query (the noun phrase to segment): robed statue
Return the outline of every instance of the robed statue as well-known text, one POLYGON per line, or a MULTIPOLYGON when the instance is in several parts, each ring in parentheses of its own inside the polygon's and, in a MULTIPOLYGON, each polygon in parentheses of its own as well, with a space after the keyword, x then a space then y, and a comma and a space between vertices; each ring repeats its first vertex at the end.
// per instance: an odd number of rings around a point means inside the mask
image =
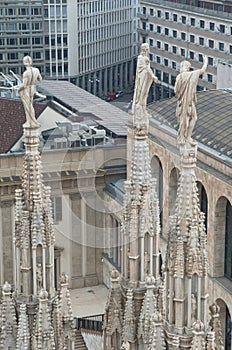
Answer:
POLYGON ((33 105, 33 98, 35 90, 35 86, 34 86, 36 81, 41 81, 42 79, 40 72, 38 68, 32 67, 32 60, 30 56, 25 56, 23 59, 24 66, 27 68, 23 74, 23 82, 20 86, 18 91, 23 103, 24 108, 26 116, 26 122, 23 126, 25 127, 38 128, 40 125, 37 121, 35 117, 35 111, 33 105))
POLYGON ((196 105, 197 100, 196 95, 196 89, 199 78, 205 71, 207 67, 208 61, 206 55, 203 58, 203 65, 201 69, 190 71, 191 65, 189 61, 185 61, 181 62, 180 67, 180 74, 177 76, 176 81, 174 88, 174 91, 178 100, 176 111, 176 114, 178 122, 178 143, 181 144, 189 143, 191 145, 195 145, 195 141, 191 137, 193 129, 197 120, 196 105))
POLYGON ((137 60, 136 76, 135 83, 135 87, 133 99, 132 109, 132 113, 135 117, 135 124, 140 124, 144 122, 147 124, 148 120, 148 115, 146 109, 147 99, 149 90, 153 81, 157 83, 159 79, 154 75, 152 70, 150 66, 150 61, 148 56, 149 52, 149 46, 146 42, 141 45, 141 50, 137 60))

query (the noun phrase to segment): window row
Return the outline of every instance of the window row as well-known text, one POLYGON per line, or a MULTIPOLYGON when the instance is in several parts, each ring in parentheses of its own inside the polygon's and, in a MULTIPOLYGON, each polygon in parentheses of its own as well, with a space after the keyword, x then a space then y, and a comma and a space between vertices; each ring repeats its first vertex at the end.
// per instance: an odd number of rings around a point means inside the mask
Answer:
POLYGON ((35 37, 31 39, 27 37, 25 38, 23 37, 19 38, 13 37, 15 38, 0 38, 0 47, 8 45, 8 46, 29 45, 32 41, 32 45, 36 46, 37 45, 43 45, 43 39, 40 37, 35 37))
POLYGON ((6 16, 8 17, 13 16, 30 16, 28 15, 37 16, 41 16, 42 14, 42 6, 40 7, 34 7, 30 8, 25 6, 26 7, 21 6, 20 8, 14 7, 9 7, 3 8, 5 7, 0 8, 0 15, 1 17, 6 16))
MULTIPOLYGON (((220 51, 226 51, 230 53, 232 53, 232 45, 228 45, 227 43, 223 42, 219 42, 215 40, 204 37, 200 37, 183 31, 178 31, 174 29, 170 29, 166 27, 162 27, 158 24, 156 28, 156 33, 182 40, 183 41, 191 42, 191 43, 206 47, 208 47, 212 49, 217 49, 220 51)), ((150 31, 154 33, 154 28, 155 29, 153 24, 149 24, 150 31)))
POLYGON ((150 14, 150 16, 159 18, 172 21, 177 23, 181 23, 185 25, 189 25, 193 27, 210 30, 211 31, 224 34, 232 35, 232 26, 227 24, 222 23, 213 21, 207 21, 204 19, 198 18, 191 16, 181 15, 183 14, 172 13, 168 11, 163 11, 158 9, 156 10, 152 8, 150 8, 149 13, 147 8, 143 6, 143 14, 150 14))
MULTIPOLYGON (((28 52, 20 53, 16 52, 13 52, 9 53, 0 53, 0 61, 15 61, 22 60, 24 56, 28 55, 28 52)), ((43 59, 44 55, 43 56, 43 52, 39 51, 34 51, 33 54, 33 59, 43 59)))

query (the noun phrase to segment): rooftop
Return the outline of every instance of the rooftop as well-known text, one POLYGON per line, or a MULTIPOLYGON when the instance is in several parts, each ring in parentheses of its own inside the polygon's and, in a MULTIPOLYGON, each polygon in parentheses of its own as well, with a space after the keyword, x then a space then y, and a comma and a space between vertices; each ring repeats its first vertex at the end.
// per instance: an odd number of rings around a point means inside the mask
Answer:
MULTIPOLYGON (((23 132, 22 126, 26 120, 24 109, 22 102, 18 99, 6 98, 0 98, 0 102, 1 106, 0 111, 0 126, 1 124, 0 133, 0 154, 8 152, 15 143, 21 136, 23 132)), ((46 103, 35 102, 34 104, 36 119, 40 115, 47 105, 46 103)))
POLYGON ((90 115, 94 118, 98 125, 111 132, 116 136, 126 137, 127 131, 126 125, 128 118, 127 113, 110 104, 75 85, 67 81, 44 80, 38 85, 37 89, 39 92, 48 96, 52 96, 57 102, 64 105, 78 114, 83 115, 90 115))
MULTIPOLYGON (((192 135, 195 140, 216 151, 228 157, 232 158, 232 92, 228 90, 211 90, 207 91, 202 91, 197 93, 197 113, 198 119, 192 135)), ((173 98, 162 100, 149 104, 148 109, 153 118, 166 125, 177 130, 178 129, 178 125, 175 113, 177 100, 174 96, 173 98)))

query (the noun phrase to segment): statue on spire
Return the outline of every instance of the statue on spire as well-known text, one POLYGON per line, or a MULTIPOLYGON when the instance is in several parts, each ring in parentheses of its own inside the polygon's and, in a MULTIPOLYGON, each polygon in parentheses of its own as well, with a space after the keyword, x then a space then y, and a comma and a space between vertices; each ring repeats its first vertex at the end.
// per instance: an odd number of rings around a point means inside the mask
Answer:
POLYGON ((134 122, 135 126, 140 129, 145 127, 148 128, 148 114, 146 110, 147 99, 149 90, 151 85, 153 81, 158 83, 158 78, 154 75, 152 70, 150 67, 150 61, 148 56, 149 52, 149 46, 146 42, 141 45, 141 50, 137 60, 136 76, 135 83, 135 87, 133 99, 132 109, 132 113, 135 119, 134 122))
POLYGON ((195 141, 191 137, 193 129, 197 120, 196 105, 197 100, 196 95, 196 89, 199 78, 206 70, 208 62, 207 56, 203 56, 203 64, 202 68, 194 71, 190 71, 191 65, 189 61, 182 61, 180 65, 180 74, 177 76, 176 81, 174 88, 174 91, 178 100, 176 111, 176 114, 179 126, 178 129, 178 144, 184 144, 187 142, 194 147, 195 141))
POLYGON ((35 90, 34 86, 36 81, 41 81, 42 79, 40 72, 38 68, 32 67, 32 60, 30 56, 25 56, 23 59, 24 66, 26 67, 26 71, 23 74, 23 82, 19 88, 18 92, 22 100, 26 116, 26 123, 22 126, 32 128, 36 128, 40 127, 40 125, 37 121, 35 117, 35 111, 33 105, 33 98, 35 90))

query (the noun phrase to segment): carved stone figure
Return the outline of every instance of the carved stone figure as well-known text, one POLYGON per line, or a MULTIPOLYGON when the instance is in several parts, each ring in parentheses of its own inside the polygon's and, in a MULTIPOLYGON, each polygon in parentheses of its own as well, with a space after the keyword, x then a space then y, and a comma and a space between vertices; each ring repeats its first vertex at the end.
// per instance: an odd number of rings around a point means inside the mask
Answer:
POLYGON ((150 261, 149 255, 147 251, 145 251, 144 256, 144 275, 147 276, 149 275, 150 261))
POLYGON ((42 266, 39 262, 36 267, 36 276, 37 286, 37 290, 38 292, 41 291, 42 287, 42 266))
POLYGON ((197 99, 196 98, 196 89, 197 85, 200 75, 204 73, 207 67, 208 61, 206 56, 203 57, 204 62, 202 68, 194 71, 190 71, 191 65, 189 61, 185 61, 181 62, 180 67, 180 74, 177 76, 176 81, 174 88, 174 91, 178 100, 176 111, 176 115, 178 120, 179 127, 178 128, 178 143, 183 144, 187 142, 193 145, 195 144, 194 140, 191 137, 193 129, 195 125, 197 119, 196 106, 197 99))
POLYGON ((191 318, 192 324, 196 321, 196 317, 197 303, 196 298, 194 294, 191 294, 191 318))
POLYGON ((135 114, 137 109, 139 109, 139 112, 144 112, 142 113, 146 114, 146 106, 148 93, 151 85, 153 81, 158 82, 158 78, 154 75, 150 67, 150 61, 148 57, 149 49, 149 45, 146 43, 142 43, 141 48, 140 55, 138 56, 136 72, 135 88, 134 93, 132 109, 132 113, 135 114))
POLYGON ((23 82, 19 88, 18 92, 22 100, 26 116, 26 122, 23 127, 27 127, 38 128, 40 125, 37 121, 35 117, 35 113, 33 105, 33 98, 35 90, 34 85, 36 81, 41 81, 42 79, 40 72, 38 68, 32 67, 32 60, 30 56, 25 56, 23 60, 23 62, 26 68, 26 70, 23 74, 23 82))

